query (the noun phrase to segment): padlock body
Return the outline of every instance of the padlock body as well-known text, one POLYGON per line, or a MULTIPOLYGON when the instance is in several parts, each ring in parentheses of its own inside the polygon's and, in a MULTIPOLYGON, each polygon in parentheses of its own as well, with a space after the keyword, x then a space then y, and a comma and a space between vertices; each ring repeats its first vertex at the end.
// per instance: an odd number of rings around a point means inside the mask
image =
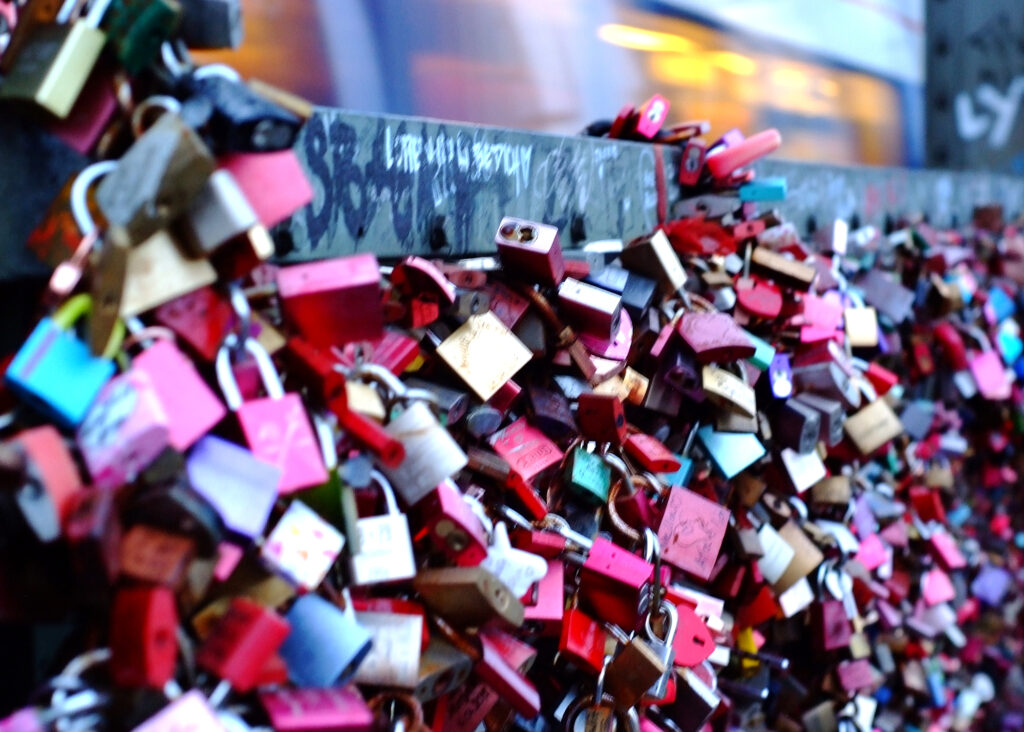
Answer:
POLYGON ((278 467, 282 471, 278 489, 282 495, 324 483, 328 478, 319 443, 314 433, 300 395, 288 392, 281 398, 262 398, 243 403, 236 413, 242 430, 255 457, 278 467))
POLYGON ((13 359, 5 375, 8 386, 21 398, 63 427, 73 428, 79 426, 103 385, 114 375, 115 365, 111 360, 93 356, 87 344, 79 339, 73 332, 61 328, 49 318, 44 318, 36 327, 13 359))
POLYGON ((77 441, 94 484, 98 488, 115 488, 131 481, 169 445, 169 421, 150 378, 145 372, 133 369, 111 379, 101 390, 78 431, 77 441))
POLYGON ((383 313, 380 297, 379 271, 376 257, 370 253, 281 268, 278 273, 277 282, 285 315, 311 344, 325 349, 359 340, 374 340, 380 337, 383 329, 383 313))

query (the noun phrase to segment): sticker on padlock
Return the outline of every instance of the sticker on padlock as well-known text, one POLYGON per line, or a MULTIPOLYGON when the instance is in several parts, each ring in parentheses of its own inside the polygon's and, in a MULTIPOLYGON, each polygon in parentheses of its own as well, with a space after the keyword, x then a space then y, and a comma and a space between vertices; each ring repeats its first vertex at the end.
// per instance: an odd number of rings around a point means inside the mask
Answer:
POLYGON ((256 359, 267 397, 244 402, 230 368, 230 343, 223 346, 217 357, 217 376, 229 409, 235 413, 247 441, 256 457, 277 466, 281 472, 278 492, 285 494, 323 483, 328 478, 319 445, 300 396, 294 393, 284 393, 280 379, 266 350, 251 338, 245 338, 244 349, 256 359))
POLYGON ((338 557, 345 543, 344 536, 301 501, 295 500, 290 505, 266 539, 260 550, 261 557, 267 565, 303 589, 309 591, 314 590, 322 581, 338 557))
POLYGON ((373 471, 373 481, 382 491, 386 507, 386 515, 360 518, 355 522, 359 536, 358 550, 352 554, 350 566, 353 584, 358 586, 405 580, 415 575, 416 569, 409 526, 407 517, 399 511, 391 485, 381 473, 373 471))
POLYGON ((78 430, 77 442, 96 488, 115 488, 130 482, 168 446, 170 437, 169 421, 152 381, 146 372, 134 368, 110 380, 101 390, 78 430))
POLYGON ((362 611, 356 613, 357 622, 371 633, 373 644, 370 653, 363 659, 353 679, 360 683, 410 689, 416 688, 419 683, 421 644, 424 622, 423 615, 362 611))

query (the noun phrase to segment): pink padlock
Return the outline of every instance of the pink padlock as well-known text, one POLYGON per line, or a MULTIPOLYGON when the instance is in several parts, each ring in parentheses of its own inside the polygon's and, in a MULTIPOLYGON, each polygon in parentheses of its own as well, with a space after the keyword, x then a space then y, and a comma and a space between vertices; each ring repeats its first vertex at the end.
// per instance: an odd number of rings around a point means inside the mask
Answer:
POLYGON ((230 358, 232 344, 237 342, 232 336, 223 346, 216 359, 216 373, 229 409, 236 413, 241 429, 252 452, 256 457, 276 466, 282 471, 278 487, 279 494, 285 494, 327 482, 328 476, 320 446, 300 396, 294 393, 284 393, 282 384, 269 354, 258 342, 250 338, 245 340, 244 348, 255 360, 258 365, 267 397, 244 402, 232 372, 230 358))
POLYGON ((171 340, 160 339, 137 355, 132 362, 132 369, 148 376, 168 420, 169 433, 169 443, 175 450, 184 451, 212 429, 226 415, 226 409, 196 370, 191 360, 183 354, 171 340))
POLYGON ((130 482, 143 470, 168 446, 170 434, 169 421, 150 376, 142 370, 133 368, 110 380, 101 390, 78 430, 77 442, 96 488, 115 488, 130 482))
POLYGON ((309 689, 278 689, 262 692, 260 699, 274 729, 283 732, 312 732, 319 730, 342 732, 368 732, 373 726, 373 714, 355 687, 349 686, 341 688, 309 689))

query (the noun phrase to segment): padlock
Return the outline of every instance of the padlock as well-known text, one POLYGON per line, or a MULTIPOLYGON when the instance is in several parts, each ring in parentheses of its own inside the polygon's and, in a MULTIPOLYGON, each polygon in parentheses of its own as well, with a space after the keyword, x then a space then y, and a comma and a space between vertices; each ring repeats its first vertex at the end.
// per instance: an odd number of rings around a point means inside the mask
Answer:
POLYGON ((165 113, 137 140, 119 160, 116 168, 105 176, 97 188, 96 199, 104 216, 110 224, 125 227, 131 242, 140 243, 167 227, 170 222, 185 212, 215 168, 213 158, 197 135, 174 113, 165 113))
POLYGON ((415 561, 407 517, 399 511, 391 485, 381 473, 372 471, 373 481, 380 487, 384 497, 387 514, 380 516, 359 518, 356 523, 359 540, 359 550, 351 554, 350 565, 353 584, 358 586, 405 580, 416 574, 415 561))
POLYGON ((403 445, 405 453, 404 458, 398 465, 385 467, 385 472, 407 505, 412 505, 418 502, 439 484, 466 466, 467 457, 448 431, 440 425, 424 402, 414 401, 386 427, 387 433, 403 445))
POLYGON ((234 690, 245 693, 255 687, 264 664, 270 659, 284 641, 289 632, 289 624, 272 610, 245 598, 233 598, 228 610, 212 628, 196 652, 196 665, 229 683, 234 690))
POLYGON ((698 362, 704 364, 715 362, 730 362, 752 357, 756 350, 754 345, 744 331, 738 326, 733 318, 724 313, 716 312, 687 312, 682 315, 677 325, 678 333, 693 352, 698 362))
POLYGON ((532 354, 520 340, 490 311, 471 317, 437 347, 436 354, 484 401, 489 400, 532 358, 532 354))
POLYGON ((526 386, 531 409, 531 422, 555 440, 577 431, 576 422, 572 414, 568 400, 562 393, 543 388, 534 384, 526 386))
POLYGON ((284 393, 280 379, 266 350, 251 338, 245 338, 244 349, 256 360, 267 397, 244 402, 230 367, 231 346, 226 343, 218 354, 216 365, 218 381, 224 394, 228 408, 236 414, 243 433, 255 456, 278 467, 281 472, 278 491, 282 494, 324 483, 328 478, 319 446, 300 396, 294 393, 284 393))
POLYGON ((240 0, 180 0, 184 12, 179 32, 182 39, 190 49, 214 49, 237 48, 241 43, 243 36, 242 10, 240 0))
POLYGON ((661 229, 648 237, 642 237, 629 243, 622 251, 620 257, 623 267, 657 281, 665 294, 672 294, 682 289, 686 281, 686 273, 668 238, 661 229))
POLYGON ((177 729, 212 730, 225 729, 211 705, 197 688, 179 696, 143 723, 133 728, 130 732, 166 732, 177 729))
POLYGON ((584 438, 620 446, 626 438, 627 428, 621 400, 615 395, 592 393, 585 393, 580 395, 577 401, 577 417, 581 434, 584 438))
POLYGON ((530 482, 549 468, 560 463, 564 454, 553 441, 549 439, 539 430, 529 424, 525 417, 521 417, 503 429, 491 436, 489 440, 496 453, 507 461, 511 469, 525 481, 530 482))
POLYGON ((231 153, 218 157, 218 167, 231 173, 257 215, 263 228, 271 229, 313 201, 313 190, 294 151, 288 148, 274 152, 250 153, 231 153))
POLYGON ((33 33, 39 26, 54 23, 64 8, 64 3, 59 0, 28 0, 17 8, 14 14, 9 13, 3 14, 4 22, 4 46, 0 56, 0 72, 6 75, 25 42, 31 38, 33 33))
POLYGON ((607 502, 611 485, 611 469, 601 457, 585 450, 581 447, 576 447, 571 452, 565 466, 564 479, 571 493, 585 502, 595 504, 602 504, 607 502))
POLYGON ((655 701, 664 700, 668 693, 668 688, 674 663, 675 651, 675 641, 678 629, 678 615, 675 605, 667 599, 662 599, 656 615, 665 617, 661 636, 654 629, 652 622, 655 612, 648 612, 644 627, 644 632, 647 644, 665 669, 647 691, 646 697, 655 701))
POLYGON ((169 445, 169 420, 151 379, 145 371, 131 369, 109 380, 100 391, 77 432, 77 442, 85 463, 96 487, 112 489, 134 481, 137 475, 154 460, 169 445))
POLYGON ((185 537, 140 524, 126 530, 120 545, 120 571, 123 576, 142 581, 163 585, 175 590, 180 589, 184 581, 194 554, 195 548, 193 542, 185 537))
POLYGON ((317 595, 307 594, 298 598, 285 617, 292 629, 279 651, 287 665, 290 679, 301 688, 322 688, 345 683, 354 673, 371 648, 372 640, 370 633, 358 623, 350 599, 343 610, 317 595))
MULTIPOLYGON (((218 546, 224 538, 225 525, 217 509, 196 490, 192 489, 185 475, 176 467, 170 477, 151 484, 145 484, 146 474, 154 472, 161 460, 159 458, 139 480, 144 483, 122 507, 121 517, 126 528, 139 524, 162 529, 167 532, 190 538, 200 557, 208 558, 216 555, 218 546)), ((184 464, 182 456, 175 457, 184 464)))
POLYGON ((55 314, 40 321, 5 371, 5 380, 9 388, 35 408, 62 426, 72 428, 79 426, 103 385, 113 376, 116 367, 111 359, 120 345, 120 339, 115 338, 102 357, 93 356, 85 343, 78 339, 70 328, 76 320, 88 314, 92 306, 89 295, 76 295, 67 301, 55 314))
POLYGON ((63 533, 71 549, 71 559, 76 577, 76 587, 82 593, 90 596, 94 593, 105 593, 120 571, 120 547, 122 532, 121 523, 116 510, 113 491, 97 490, 78 492, 70 503, 69 512, 63 523, 63 533))
POLYGON ((386 686, 409 690, 416 689, 420 682, 421 644, 424 627, 423 615, 392 612, 360 611, 356 613, 357 622, 371 633, 372 647, 369 654, 364 658, 356 672, 354 679, 357 683, 386 686))
POLYGON ((579 594, 582 607, 599 619, 629 630, 636 628, 644 616, 650 597, 649 587, 655 570, 652 564, 603 538, 599 537, 594 539, 582 568, 579 586, 579 594))
POLYGON ((869 455, 886 443, 902 434, 904 430, 902 423, 889 406, 884 400, 879 399, 864 407, 847 418, 844 424, 844 430, 849 438, 863 455, 869 455))
POLYGON ((658 283, 649 278, 619 267, 607 266, 599 272, 592 272, 585 278, 584 282, 607 290, 620 296, 622 307, 634 321, 639 321, 643 314, 652 304, 658 287, 658 283))
POLYGON ((373 727, 374 715, 355 686, 350 685, 338 688, 303 688, 299 689, 279 688, 260 691, 260 701, 274 729, 284 732, 366 732, 373 727))
POLYGON ((565 568, 563 563, 556 559, 548 559, 546 573, 522 599, 524 606, 524 629, 543 637, 560 635, 564 623, 565 601, 565 568))
POLYGON ((322 349, 343 345, 353 341, 372 340, 381 336, 383 328, 383 314, 380 295, 380 276, 376 257, 370 253, 280 268, 277 274, 277 285, 285 316, 311 344, 322 349), (326 313, 349 313, 346 317, 325 317, 326 313))
POLYGON ((662 560, 707 580, 710 576, 723 541, 730 514, 729 510, 686 488, 675 487, 670 490, 668 500, 658 528, 657 536, 662 560))
POLYGON ((569 322, 575 325, 578 333, 592 335, 598 338, 611 339, 619 328, 620 315, 622 307, 621 297, 600 288, 567 276, 558 287, 559 309, 565 316, 569 322))
POLYGON ((229 171, 221 169, 213 172, 179 221, 176 230, 186 248, 196 257, 210 256, 231 240, 243 234, 259 223, 256 214, 229 171))
POLYGON ((660 440, 641 432, 633 432, 627 438, 624 444, 625 452, 639 464, 643 470, 653 473, 670 474, 675 473, 682 468, 681 462, 660 440))
POLYGON ((570 608, 565 611, 560 633, 558 651, 560 655, 587 673, 599 673, 603 665, 605 651, 606 633, 600 623, 578 608, 570 608))
POLYGON ((295 500, 289 506, 260 548, 260 556, 265 564, 294 583, 303 590, 312 591, 320 584, 337 559, 345 543, 344 536, 301 501, 295 500))
POLYGON ((176 29, 181 18, 182 8, 176 0, 160 0, 141 2, 137 0, 114 0, 101 25, 107 36, 108 47, 112 50, 118 62, 130 76, 136 76, 155 61, 160 54, 161 45, 169 39, 176 29))
POLYGON ((802 292, 806 292, 810 290, 817 277, 817 271, 810 265, 787 258, 781 254, 763 246, 758 246, 753 251, 751 257, 751 265, 753 269, 772 279, 779 285, 802 292))
POLYGON ((169 443, 175 450, 184 451, 214 427, 226 414, 227 410, 201 377, 192 362, 169 339, 158 339, 132 359, 132 369, 148 376, 162 408, 168 417, 169 443))
POLYGON ((815 448, 822 430, 821 425, 822 418, 820 413, 804 403, 796 399, 788 399, 779 408, 773 420, 773 434, 776 438, 778 444, 792 449, 801 454, 809 452, 815 448))
POLYGON ((140 586, 120 588, 114 599, 110 629, 110 673, 115 683, 122 686, 160 688, 173 677, 178 645, 176 633, 177 623, 174 594, 169 588, 140 586))
POLYGON ((755 392, 744 380, 721 368, 705 364, 701 372, 701 382, 708 398, 723 409, 735 411, 741 415, 750 418, 756 417, 757 412, 755 392))
POLYGON ((839 402, 808 392, 802 392, 795 397, 797 401, 819 413, 820 417, 820 431, 818 439, 823 440, 828 447, 836 445, 842 440, 843 432, 843 422, 845 417, 842 406, 839 402))
POLYGON ((426 647, 419 658, 418 684, 412 693, 423 703, 454 693, 466 683, 472 670, 473 663, 470 657, 442 638, 432 635, 426 647))
POLYGON ((494 240, 504 270, 513 276, 552 287, 557 286, 565 276, 565 264, 556 227, 506 216, 500 223, 494 240))
POLYGON ((491 572, 479 567, 451 567, 418 571, 412 585, 430 610, 458 627, 477 627, 492 619, 498 619, 511 626, 518 627, 524 623, 524 606, 491 572))
POLYGON ((187 459, 188 478, 195 490, 216 508, 228 529, 251 539, 262 533, 277 497, 282 471, 276 466, 258 458, 249 450, 209 434, 194 445, 187 459))
POLYGON ((654 653, 644 638, 635 636, 624 643, 621 649, 608 665, 604 685, 615 701, 616 706, 621 709, 637 706, 651 687, 670 670, 658 655, 654 653))
POLYGON ((699 183, 701 176, 704 171, 707 146, 701 138, 690 138, 683 148, 678 180, 680 184, 686 186, 695 186, 699 183))
POLYGON ((117 124, 117 116, 124 108, 130 93, 130 84, 125 74, 117 68, 116 64, 101 55, 72 108, 65 119, 52 119, 46 126, 52 134, 83 155, 89 155, 100 143, 111 127, 117 124))
POLYGON ((483 526, 474 511, 463 497, 462 492, 454 482, 449 479, 442 482, 415 506, 419 519, 419 533, 426 533, 434 547, 442 552, 459 566, 477 566, 487 555, 487 540, 483 526))
POLYGON ((94 67, 107 40, 99 26, 112 1, 104 0, 92 5, 86 17, 65 25, 41 24, 32 30, 30 36, 17 54, 0 87, 0 99, 11 99, 31 101, 59 118, 67 117, 94 67))
POLYGON ((265 154, 270 152, 291 150, 302 121, 297 115, 255 92, 233 73, 221 73, 220 69, 200 68, 180 82, 182 92, 186 97, 182 104, 182 116, 194 127, 204 129, 208 140, 218 155, 226 153, 250 153, 265 154))

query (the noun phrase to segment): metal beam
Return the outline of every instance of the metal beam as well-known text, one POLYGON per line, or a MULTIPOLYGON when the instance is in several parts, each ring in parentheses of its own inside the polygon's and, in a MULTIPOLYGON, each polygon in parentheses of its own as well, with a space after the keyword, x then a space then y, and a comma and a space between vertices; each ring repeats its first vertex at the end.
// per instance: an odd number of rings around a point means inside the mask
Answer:
MULTIPOLYGON (((316 191, 314 203, 276 232, 283 261, 299 261, 371 250, 384 258, 415 254, 446 256, 490 252, 497 221, 510 214, 559 226, 566 246, 584 240, 633 237, 650 231, 658 221, 659 200, 658 167, 664 170, 663 198, 669 206, 681 196, 676 180, 680 156, 676 148, 576 136, 570 137, 386 115, 368 115, 321 108, 305 128, 295 146, 316 191)), ((812 215, 820 225, 837 217, 881 225, 887 214, 925 213, 938 225, 969 221, 974 205, 1001 203, 1010 215, 1024 210, 1024 179, 986 173, 836 166, 768 160, 754 166, 760 176, 785 176, 789 186, 788 199, 778 208, 802 228, 812 215)))

